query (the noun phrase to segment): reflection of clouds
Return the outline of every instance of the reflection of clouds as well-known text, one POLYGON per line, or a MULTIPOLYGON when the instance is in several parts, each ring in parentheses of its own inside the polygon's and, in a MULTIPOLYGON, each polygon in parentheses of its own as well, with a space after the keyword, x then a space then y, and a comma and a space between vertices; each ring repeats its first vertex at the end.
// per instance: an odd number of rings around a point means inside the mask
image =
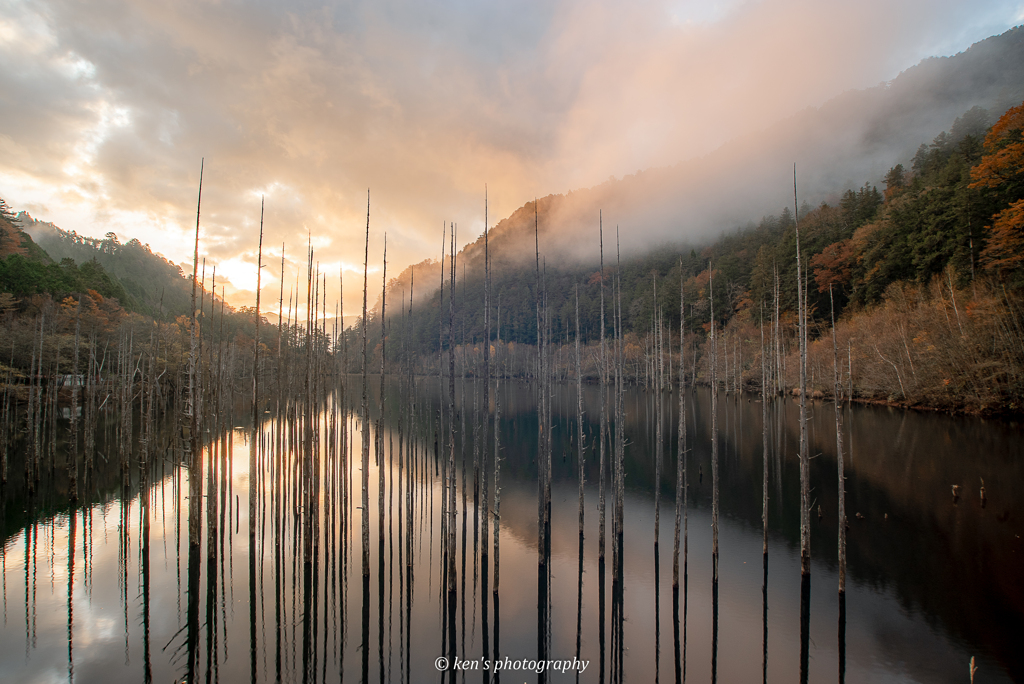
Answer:
POLYGON ((8 200, 78 233, 100 235, 110 230, 139 239, 176 261, 188 261, 199 157, 207 161, 202 239, 218 261, 255 252, 255 187, 268 194, 266 244, 287 243, 298 254, 305 230, 334 238, 321 248, 327 261, 355 261, 365 220, 365 190, 373 187, 373 252, 378 253, 383 228, 393 236, 391 262, 399 267, 436 252, 436 228, 442 219, 459 221, 466 239, 480 232, 483 182, 490 183, 492 217, 506 216, 526 200, 707 152, 729 138, 850 88, 874 84, 928 54, 959 50, 972 40, 1004 29, 1019 9, 1006 1, 979 8, 914 0, 893 5, 876 0, 840 8, 805 0, 711 3, 517 3, 513 6, 418 3, 313 6, 302 2, 239 7, 218 3, 103 0, 86 5, 62 0, 10 3, 0 24, 0 85, 5 93, 0 174, 8 200))
POLYGON ((76 639, 76 646, 83 648, 95 647, 104 642, 112 642, 123 638, 123 625, 117 620, 109 616, 102 616, 88 610, 80 611, 78 602, 76 602, 76 626, 79 631, 79 635, 76 639))
MULTIPOLYGON (((74 600, 74 653, 76 678, 82 681, 138 681, 143 659, 140 499, 136 496, 123 510, 117 500, 92 506, 92 586, 81 581, 85 567, 82 552, 88 534, 84 511, 77 517, 74 600), (124 511, 130 522, 126 569, 120 568, 119 529, 124 511)), ((949 681, 972 651, 928 612, 907 607, 897 584, 873 586, 859 579, 853 567, 848 587, 847 668, 851 681, 949 681)), ((65 682, 67 650, 66 599, 68 516, 39 520, 34 570, 37 642, 26 660, 23 535, 7 544, 7 620, 0 638, 0 672, 13 681, 51 678, 65 682)), ((501 521, 501 654, 535 658, 537 617, 536 482, 520 459, 529 457, 527 449, 508 438, 504 458, 510 473, 503 474, 501 521)), ((156 681, 170 681, 181 666, 182 618, 187 596, 187 473, 182 470, 154 483, 151 498, 151 651, 156 681), (182 505, 180 563, 175 551, 174 475, 181 475, 178 495, 182 505)), ((725 497, 721 522, 718 673, 722 681, 749 681, 759 676, 761 645, 761 526, 736 516, 725 497)), ((631 468, 625 504, 625 668, 629 680, 653 681, 655 626, 653 535, 653 494, 643 487, 643 476, 631 468)), ((233 491, 219 503, 237 505, 237 518, 224 519, 226 536, 218 570, 218 639, 226 635, 225 655, 248 652, 247 482, 249 430, 238 428, 225 439, 231 452, 233 491)), ((573 478, 555 480, 552 489, 552 657, 571 656, 575 650, 577 571, 577 485, 573 478)), ((439 521, 441 483, 433 480, 433 512, 418 508, 430 500, 426 486, 416 488, 413 632, 414 666, 431 662, 441 652, 439 623, 440 533, 426 529, 439 521)), ((769 617, 769 678, 790 682, 799 675, 799 549, 774 530, 770 542, 769 617)), ((694 502, 689 512, 689 575, 688 674, 697 681, 710 678, 711 640, 710 523, 708 509, 694 502)), ((837 670, 835 573, 824 553, 815 559, 811 597, 811 680, 837 670)), ((587 482, 582 656, 597 668, 597 482, 587 482)), ((660 565, 661 674, 672 671, 672 553, 673 503, 668 495, 662 497, 660 565)), ((259 650, 269 655, 262 677, 273 676, 274 630, 274 547, 260 538, 259 650)), ((353 508, 348 623, 345 666, 359 667, 359 511, 353 508)), ((378 469, 371 458, 371 600, 374 612, 378 595, 376 493, 378 469)), ((285 588, 285 650, 300 648, 301 636, 292 641, 301 605, 289 583, 285 588)), ((467 597, 467 642, 470 656, 475 656, 482 640, 480 604, 467 597)), ((725 425, 741 423, 756 431, 756 406, 743 403, 725 411, 725 425), (755 411, 748 421, 737 420, 736 411, 755 411)), ((220 675, 232 681, 248 677, 248 658, 224 658, 220 675)), ((339 603, 339 623, 326 607, 330 592, 321 594, 324 635, 330 640, 347 616, 339 603)), ((723 458, 760 497, 758 480, 747 471, 760 460, 723 458)), ((285 575, 302 578, 301 565, 293 576, 292 511, 286 509, 285 575)), ((642 418, 628 429, 633 450, 644 449, 642 418)), ((203 548, 201 620, 206 620, 207 554, 203 548)), ((385 574, 396 599, 391 610, 398 610, 400 578, 385 574)), ((999 682, 1000 664, 985 659, 981 667, 999 682)), ((263 491, 282 494, 282 483, 265 477, 263 491)), ((467 556, 466 584, 472 588, 473 553, 470 545, 467 556)), ((383 557, 398 568, 400 542, 383 557)), ((348 468, 358 488, 358 449, 348 468)), ((418 455, 418 466, 432 466, 430 451, 418 455)), ((459 525, 473 517, 459 503, 459 525)), ((333 676, 337 663, 332 654, 323 660, 333 676)), ((385 434, 387 449, 398 444, 396 433, 385 434)), ((757 452, 761 440, 752 435, 745 445, 757 452)), ((393 462, 385 474, 394 479, 397 469, 393 462)), ((267 498, 266 514, 273 515, 273 502, 267 498)), ((356 420, 352 444, 360 442, 356 420)), ((324 554, 323 577, 331 574, 324 554)), ((272 435, 272 420, 261 427, 272 435)), ((389 624, 401 623, 392 611, 389 624)), ((924 416, 923 428, 936 422, 924 416)))

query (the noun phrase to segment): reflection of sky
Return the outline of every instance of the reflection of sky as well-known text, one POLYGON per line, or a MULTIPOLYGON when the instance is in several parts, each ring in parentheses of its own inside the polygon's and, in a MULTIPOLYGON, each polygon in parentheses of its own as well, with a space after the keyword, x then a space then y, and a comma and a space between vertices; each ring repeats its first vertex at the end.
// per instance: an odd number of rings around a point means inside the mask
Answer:
MULTIPOLYGON (((76 681, 139 682, 143 668, 140 509, 138 497, 128 504, 127 571, 119 572, 120 503, 92 507, 90 535, 85 513, 78 512, 74 564, 74 664, 76 681), (84 584, 86 539, 90 547, 89 587, 84 584)), ((862 583, 851 575, 847 597, 847 677, 850 682, 962 681, 963 666, 976 654, 987 681, 1001 681, 998 664, 946 635, 934 619, 903 603, 891 589, 862 583)), ((5 622, 0 643, 0 680, 37 682, 67 679, 67 614, 68 520, 41 520, 30 572, 34 578, 34 637, 25 653, 25 535, 15 535, 5 546, 5 622)), ((761 531, 725 511, 721 522, 718 676, 723 682, 756 680, 761 668, 762 594, 761 531)), ((509 478, 502 489, 501 584, 501 654, 513 657, 536 657, 536 483, 509 478)), ((156 682, 181 674, 184 654, 173 655, 185 638, 177 632, 186 619, 187 511, 181 510, 181 583, 179 587, 172 479, 155 484, 151 500, 151 654, 156 682)), ((218 597, 219 674, 226 682, 248 678, 248 445, 243 432, 234 431, 230 504, 238 504, 239 527, 230 526, 216 580, 226 580, 226 594, 218 597)), ((655 656, 653 501, 648 492, 631 490, 625 502, 625 666, 628 680, 653 681, 655 656)), ((577 575, 577 488, 572 481, 557 481, 552 491, 552 658, 573 657, 575 650, 577 575)), ((770 541, 768 677, 773 681, 795 681, 799 675, 799 561, 791 544, 773 531, 770 541)), ((428 671, 440 650, 439 533, 424 526, 439 516, 440 488, 434 481, 434 513, 416 510, 416 556, 412 638, 414 677, 428 671)), ((710 679, 712 614, 709 512, 704 508, 690 510, 687 674, 696 682, 710 679)), ((815 562, 811 598, 810 681, 833 681, 838 669, 836 574, 830 565, 815 562)), ((333 637, 347 614, 348 632, 344 648, 345 677, 358 678, 360 652, 359 510, 354 511, 347 613, 320 607, 319 618, 327 617, 328 673, 337 673, 333 637)), ((582 655, 597 668, 597 486, 587 483, 582 655)), ((667 495, 662 501, 660 567, 661 677, 672 678, 672 563, 673 503, 667 495)), ((257 632, 260 681, 274 677, 274 628, 273 539, 259 549, 263 564, 257 632)), ((466 654, 475 658, 482 652, 482 629, 479 597, 473 600, 472 530, 468 531, 466 654)), ((301 658, 301 589, 295 604, 290 583, 285 591, 285 671, 294 674, 294 658, 301 658)), ((371 525, 370 664, 372 678, 377 669, 377 520, 371 525)), ((384 610, 390 605, 391 671, 399 672, 399 574, 394 574, 384 610)), ((370 512, 375 519, 377 471, 370 456, 370 512)), ((200 579, 201 623, 206 621, 206 566, 200 579)), ((384 554, 398 566, 398 539, 393 550, 386 540, 384 554)), ((292 540, 283 547, 291 577, 292 540)), ((183 503, 189 487, 183 475, 179 495, 183 503)), ((282 491, 284 487, 267 482, 266 491, 282 491)), ((358 499, 359 469, 352 470, 358 499)), ((207 632, 203 630, 201 649, 205 654, 207 632)), ((325 565, 320 580, 331 574, 325 565)), ((385 475, 398 476, 394 466, 385 475)))

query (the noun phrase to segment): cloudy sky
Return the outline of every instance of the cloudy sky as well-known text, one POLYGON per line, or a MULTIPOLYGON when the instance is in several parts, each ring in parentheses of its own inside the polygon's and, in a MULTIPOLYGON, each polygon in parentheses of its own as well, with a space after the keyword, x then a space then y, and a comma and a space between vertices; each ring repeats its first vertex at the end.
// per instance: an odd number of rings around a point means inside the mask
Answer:
MULTIPOLYGON (((205 158, 200 252, 230 279, 235 304, 252 304, 261 195, 266 197, 266 260, 278 264, 284 242, 292 281, 310 235, 322 268, 335 273, 342 267, 361 270, 368 188, 371 202, 371 263, 379 264, 384 230, 388 236, 389 272, 438 253, 441 228, 446 221, 458 222, 463 244, 482 233, 484 185, 488 184, 491 225, 527 201, 709 152, 728 140, 851 89, 874 86, 928 56, 953 54, 1024 21, 1022 0, 975 2, 940 0, 676 0, 587 0, 308 2, 220 0, 0 0, 0 195, 13 207, 81 234, 139 239, 189 270, 200 160, 205 158)), ((276 275, 267 272, 263 284, 276 295, 276 275)))

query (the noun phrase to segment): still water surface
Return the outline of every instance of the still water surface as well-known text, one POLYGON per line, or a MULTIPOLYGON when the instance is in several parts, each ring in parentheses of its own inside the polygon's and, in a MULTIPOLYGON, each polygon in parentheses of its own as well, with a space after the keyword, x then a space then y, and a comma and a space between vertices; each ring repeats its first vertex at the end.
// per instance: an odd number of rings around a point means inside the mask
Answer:
MULTIPOLYGON (((4 631, 0 640, 0 681, 169 682, 192 676, 194 681, 442 681, 434 660, 450 652, 442 559, 441 470, 434 453, 445 454, 437 380, 420 382, 415 395, 390 388, 379 434, 384 456, 369 468, 370 570, 366 584, 361 571, 360 420, 329 405, 319 416, 315 462, 320 476, 310 552, 304 548, 304 518, 294 503, 300 495, 301 433, 268 411, 255 439, 244 418, 224 418, 228 429, 209 435, 201 553, 189 562, 187 476, 166 427, 162 454, 142 474, 135 463, 127 491, 113 455, 100 462, 79 506, 69 508, 63 471, 45 469, 39 493, 29 497, 15 457, 2 505, 4 631), (250 546, 249 461, 254 446, 257 466, 255 542, 250 546), (378 516, 381 475, 384 483, 384 519, 378 516), (197 624, 189 630, 190 596, 197 624)), ((837 485, 833 405, 811 403, 812 579, 801 620, 796 402, 779 399, 770 406, 768 568, 762 555, 762 406, 754 395, 720 394, 719 441, 721 483, 720 578, 716 593, 711 582, 710 393, 688 390, 689 478, 686 572, 679 599, 679 675, 696 682, 967 682, 970 658, 976 658, 978 682, 1024 681, 1024 434, 1017 424, 856 406, 845 409, 849 567, 844 623, 837 594, 837 485), (964 487, 956 504, 950 494, 953 483, 964 487)), ((625 681, 677 681, 672 582, 678 395, 665 393, 659 545, 655 549, 656 394, 636 389, 626 392, 626 480, 621 642, 614 638, 610 536, 603 613, 598 555, 598 389, 585 387, 585 541, 580 575, 575 389, 558 387, 555 398, 549 612, 539 596, 536 388, 515 383, 501 387, 500 593, 494 600, 493 523, 483 544, 488 507, 475 501, 474 446, 494 437, 478 428, 480 383, 460 384, 455 426, 458 460, 456 651, 461 659, 537 659, 539 632, 546 632, 548 659, 574 659, 589 662, 579 681, 606 681, 618 647, 625 681)), ((502 676, 507 682, 538 681, 538 674, 518 672, 502 676)), ((575 681, 573 671, 549 674, 548 681, 575 681)), ((464 681, 489 681, 485 673, 470 671, 464 681)), ((493 495, 490 460, 482 473, 493 495)))

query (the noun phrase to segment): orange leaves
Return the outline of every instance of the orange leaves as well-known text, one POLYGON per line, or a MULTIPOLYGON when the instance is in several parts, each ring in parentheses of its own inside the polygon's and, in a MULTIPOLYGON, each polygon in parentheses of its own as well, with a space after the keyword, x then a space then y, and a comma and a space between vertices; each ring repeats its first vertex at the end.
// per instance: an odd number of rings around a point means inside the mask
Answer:
POLYGON ((707 296, 707 290, 712 278, 718 276, 718 271, 716 268, 713 272, 708 269, 704 270, 688 279, 686 283, 686 289, 689 291, 695 291, 699 298, 703 298, 707 296))
POLYGON ((830 285, 842 286, 850 282, 855 253, 853 245, 851 240, 843 240, 827 246, 822 252, 811 259, 810 263, 819 292, 823 293, 829 290, 830 285))
POLYGON ((1007 208, 993 216, 995 220, 991 228, 991 233, 988 243, 982 252, 981 257, 988 267, 1000 270, 1007 270, 1014 269, 1024 264, 1024 200, 1016 200, 1007 208))
POLYGON ((1024 103, 1008 110, 992 128, 985 138, 984 146, 986 153, 979 164, 971 169, 971 188, 1010 189, 1008 206, 992 216, 993 222, 988 242, 980 256, 987 267, 1003 272, 1013 270, 1024 266, 1024 199, 1020 199, 1019 189, 1013 190, 1014 186, 1006 184, 1022 179, 1024 172, 1024 103))
POLYGON ((1013 131, 1018 131, 1024 128, 1024 104, 1010 108, 991 129, 986 136, 984 144, 986 149, 995 148, 1000 141, 1013 131))
POLYGON ((996 188, 1024 172, 1024 140, 1021 135, 1024 125, 1024 103, 1007 111, 992 128, 985 138, 984 146, 986 153, 979 164, 971 169, 971 188, 996 188))

